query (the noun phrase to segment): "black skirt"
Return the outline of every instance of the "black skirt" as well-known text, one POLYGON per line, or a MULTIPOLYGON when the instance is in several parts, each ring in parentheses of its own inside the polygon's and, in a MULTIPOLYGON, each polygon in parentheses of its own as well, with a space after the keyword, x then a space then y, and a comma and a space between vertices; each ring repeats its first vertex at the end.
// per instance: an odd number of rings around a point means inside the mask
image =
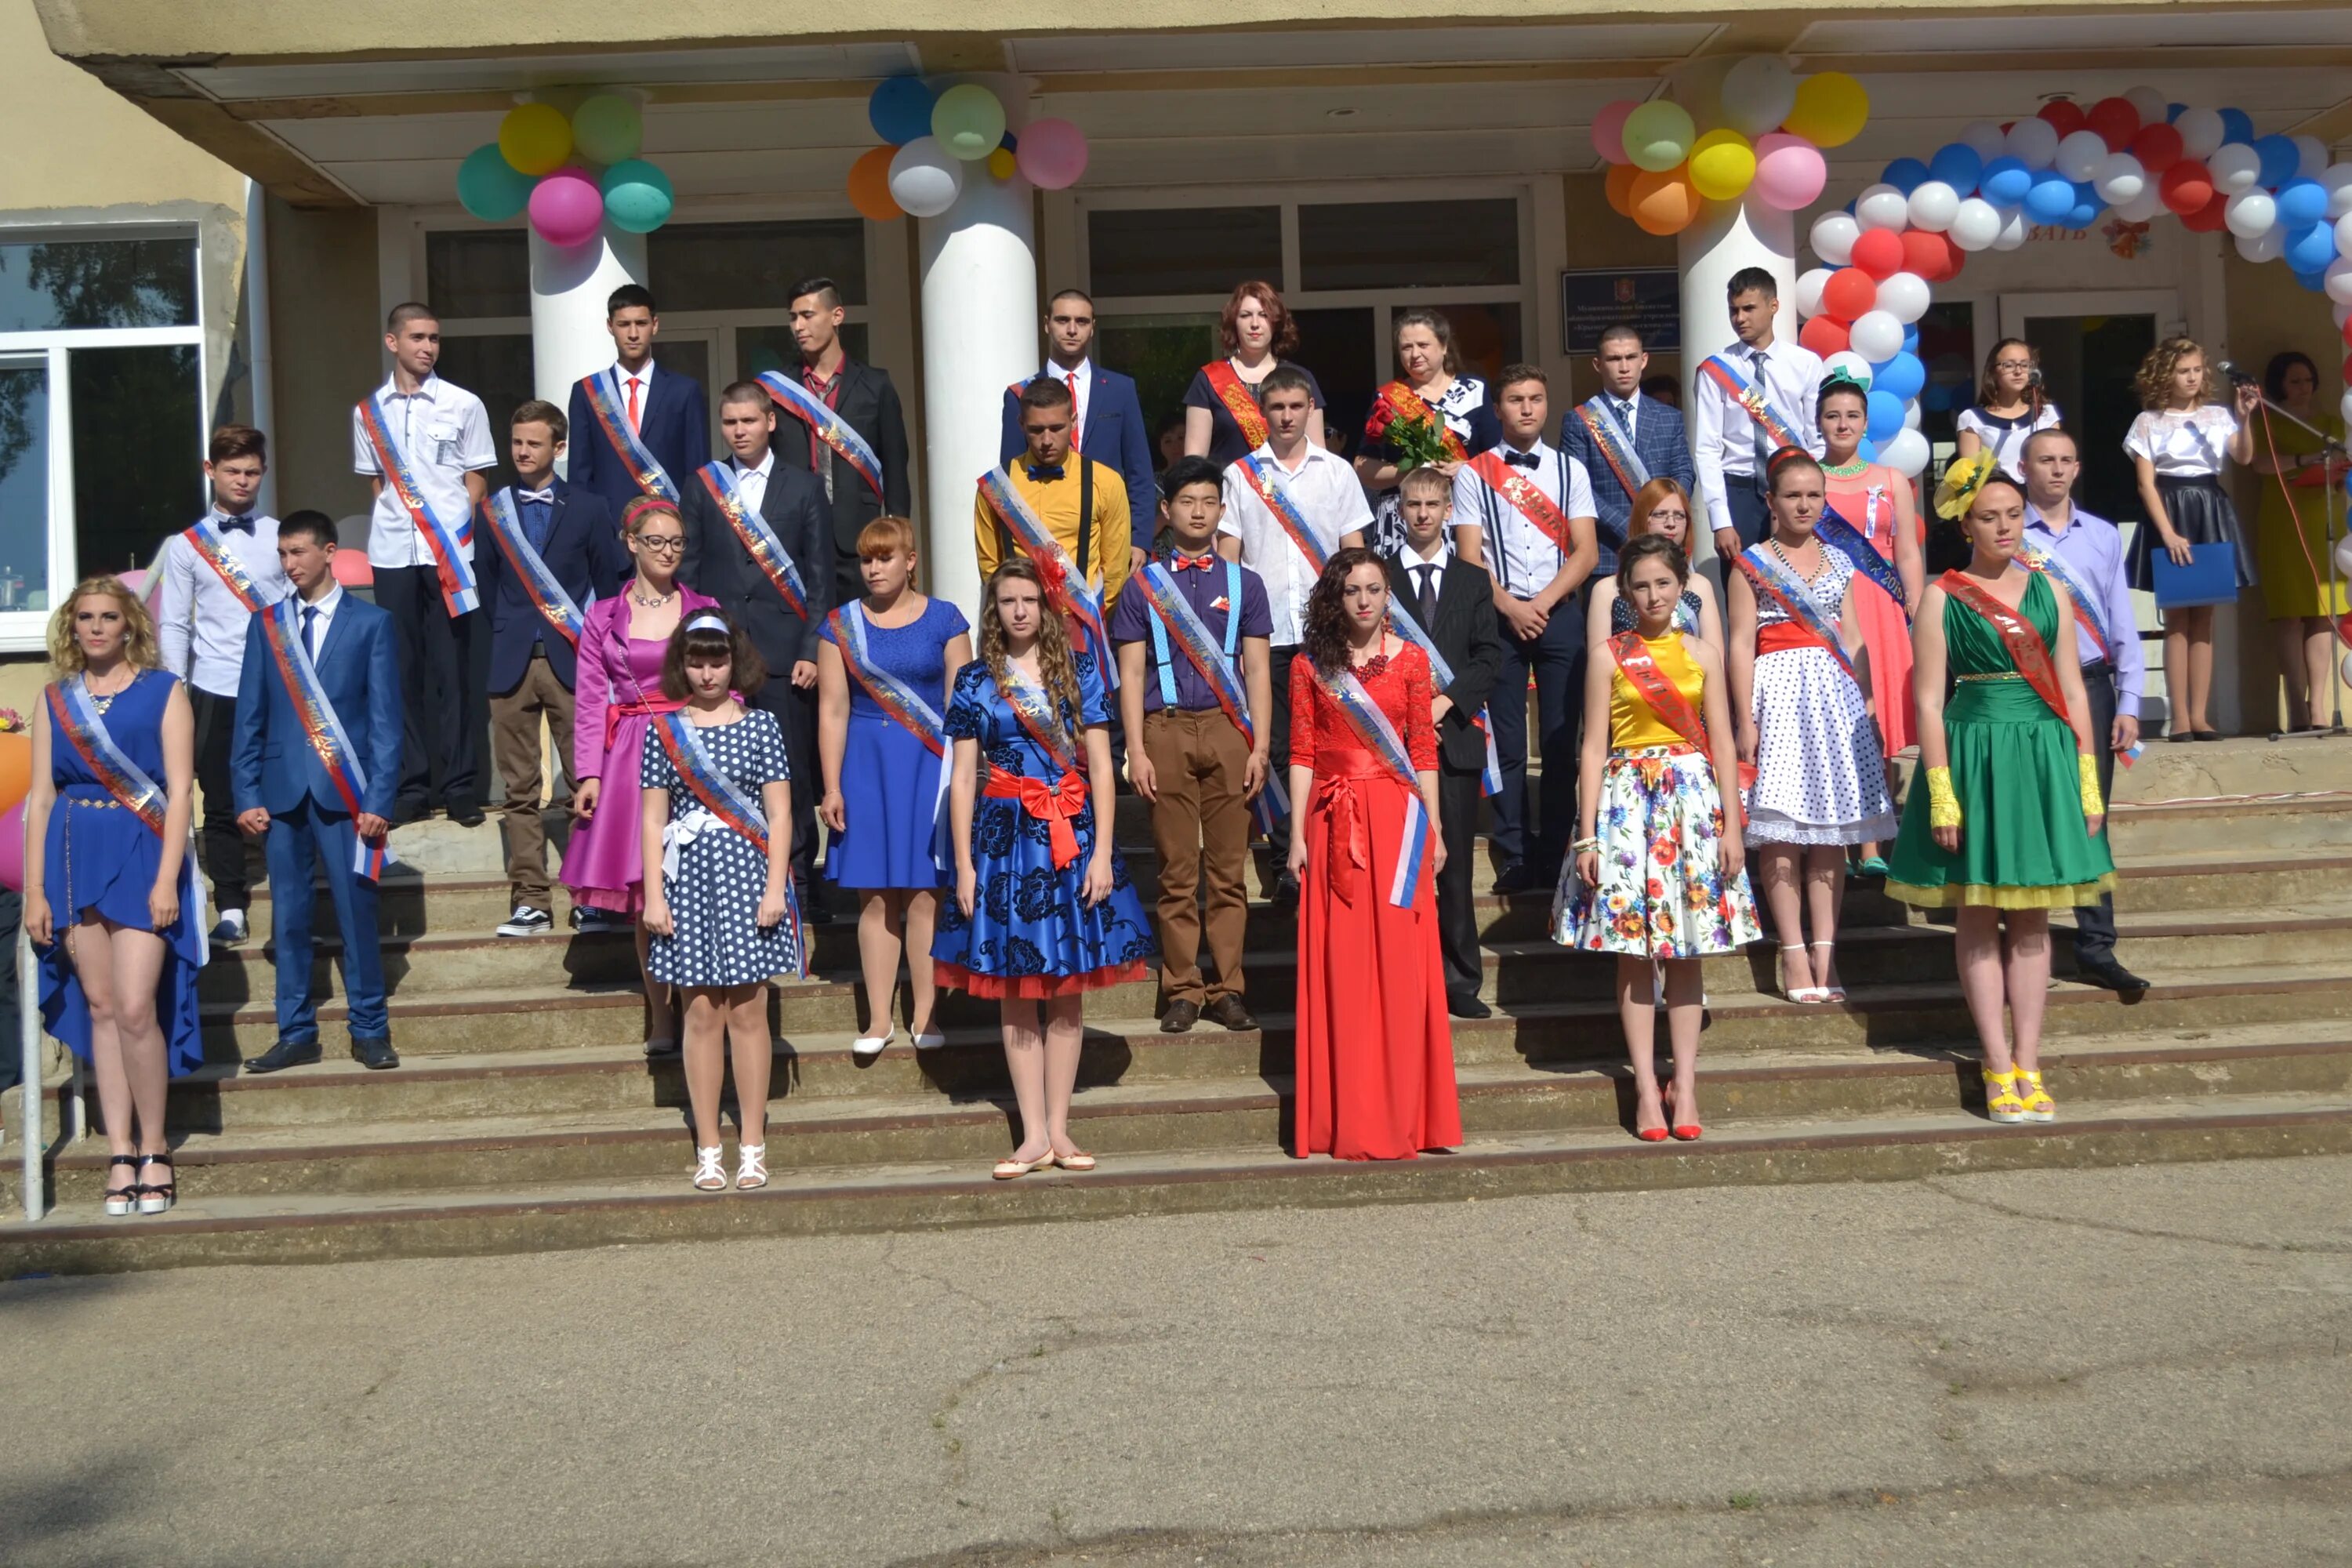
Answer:
MULTIPOLYGON (((2257 582, 2253 558, 2231 500, 2216 475, 2157 476, 2158 490, 2175 531, 2192 545, 2229 542, 2234 549, 2239 587, 2251 587, 2257 582)), ((2162 549, 2157 528, 2145 521, 2135 531, 2128 556, 2129 581, 2134 589, 2153 592, 2152 557, 2162 549)))

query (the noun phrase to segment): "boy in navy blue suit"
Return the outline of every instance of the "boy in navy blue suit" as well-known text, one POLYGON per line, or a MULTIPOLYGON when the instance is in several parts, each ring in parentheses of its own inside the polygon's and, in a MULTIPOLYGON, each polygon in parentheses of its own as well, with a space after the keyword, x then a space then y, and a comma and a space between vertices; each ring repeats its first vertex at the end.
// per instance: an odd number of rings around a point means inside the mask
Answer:
POLYGON ((572 437, 567 471, 570 485, 599 496, 615 524, 629 502, 646 493, 679 503, 683 487, 709 456, 709 412, 706 390, 698 382, 652 360, 659 322, 654 297, 643 285, 626 284, 614 290, 608 300, 607 329, 616 347, 616 363, 575 384, 569 396, 568 425, 572 437))
POLYGON ((1133 380, 1093 363, 1089 357, 1096 332, 1096 315, 1092 299, 1082 290, 1065 288, 1051 298, 1045 324, 1049 358, 1038 374, 1011 384, 1004 395, 999 462, 1008 466, 1025 452, 1028 444, 1022 426, 1021 395, 1040 376, 1050 377, 1070 386, 1074 401, 1071 449, 1118 471, 1126 486, 1133 530, 1131 570, 1139 570, 1149 555, 1150 521, 1158 514, 1160 500, 1150 441, 1133 380))
POLYGON ((278 1039, 268 1052, 245 1063, 247 1072, 264 1073, 320 1059, 312 969, 315 862, 323 859, 341 937, 352 1056, 370 1069, 394 1068, 380 951, 376 883, 354 868, 358 846, 383 844, 401 773, 404 712, 394 625, 388 612, 343 592, 333 574, 335 526, 324 513, 306 510, 278 523, 277 551, 294 595, 251 619, 242 667, 231 787, 242 832, 264 837, 273 900, 278 1039), (285 670, 314 671, 319 731, 307 727, 285 670), (284 662, 271 645, 269 623, 285 613, 293 620, 284 662), (326 755, 333 754, 342 775, 329 772, 326 755))
POLYGON ((1601 379, 1601 391, 1562 416, 1559 448, 1584 467, 1597 509, 1596 534, 1599 552, 1592 576, 1595 581, 1615 573, 1617 553, 1625 542, 1634 498, 1649 480, 1664 478, 1676 480, 1687 495, 1694 493, 1696 480, 1682 412, 1643 391, 1649 357, 1638 329, 1622 322, 1603 330, 1592 362, 1601 379))
MULTIPOLYGON (((517 483, 487 500, 477 530, 488 548, 477 548, 481 599, 492 630, 488 680, 493 761, 505 784, 504 819, 512 913, 497 930, 499 936, 530 936, 552 930, 551 890, 541 802, 542 723, 552 731, 555 757, 571 758, 580 620, 596 599, 617 592, 631 569, 614 519, 599 495, 555 479, 552 466, 566 446, 567 420, 551 404, 533 399, 518 406, 510 422, 510 454, 517 483)), ((558 813, 569 813, 570 780, 558 771, 551 805, 558 813)))

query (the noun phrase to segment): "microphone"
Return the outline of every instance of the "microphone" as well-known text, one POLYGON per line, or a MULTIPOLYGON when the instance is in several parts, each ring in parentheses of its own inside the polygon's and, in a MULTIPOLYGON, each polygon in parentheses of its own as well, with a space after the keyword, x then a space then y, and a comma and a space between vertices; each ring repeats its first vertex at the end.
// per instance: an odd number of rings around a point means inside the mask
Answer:
POLYGON ((2029 374, 2029 385, 2038 388, 2043 384, 2043 374, 2040 366, 2036 365, 2031 368, 2029 374))
POLYGON ((2231 360, 2217 361, 2216 368, 2234 385, 2255 384, 2256 377, 2240 370, 2231 360))

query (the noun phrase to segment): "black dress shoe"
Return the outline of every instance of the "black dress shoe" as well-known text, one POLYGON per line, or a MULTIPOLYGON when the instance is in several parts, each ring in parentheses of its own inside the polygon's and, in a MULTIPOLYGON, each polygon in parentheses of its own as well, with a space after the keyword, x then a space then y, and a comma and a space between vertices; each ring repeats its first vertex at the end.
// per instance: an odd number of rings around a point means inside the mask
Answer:
POLYGON ((445 811, 448 819, 458 826, 470 828, 480 826, 486 821, 486 815, 478 803, 468 800, 448 802, 445 811))
POLYGON ((398 1067, 399 1059, 388 1038, 368 1038, 353 1037, 351 1044, 351 1054, 353 1059, 371 1070, 383 1070, 398 1067))
POLYGON ((244 1061, 242 1069, 248 1074, 267 1074, 299 1065, 314 1064, 321 1060, 320 1046, 316 1038, 299 1041, 281 1038, 262 1055, 244 1061))
POLYGON ((430 805, 422 799, 395 801, 390 822, 393 826, 407 826, 425 820, 430 814, 430 805))
POLYGON ((1170 1004, 1160 1021, 1160 1030, 1165 1033, 1181 1033, 1190 1031, 1202 1014, 1199 1005, 1188 1000, 1180 1000, 1170 1004))
POLYGON ((1446 1000, 1446 1010, 1452 1017, 1469 1019, 1486 1018, 1492 1016, 1492 1008, 1476 995, 1460 995, 1449 994, 1446 1000))
POLYGON ((1202 1016, 1230 1031, 1251 1031, 1260 1027, 1259 1024, 1238 995, 1228 993, 1213 999, 1201 1010, 1202 1016))
POLYGON ((2077 957, 2078 977, 2087 983, 2119 993, 2141 992, 2148 988, 2149 983, 2125 968, 2111 955, 2094 958, 2077 957))
POLYGON ((1278 879, 1270 898, 1270 902, 1276 910, 1286 912, 1297 910, 1302 894, 1297 879, 1286 872, 1278 879))
POLYGON ((1527 863, 1522 860, 1510 860, 1497 868, 1491 890, 1497 895, 1507 895, 1528 890, 1534 884, 1527 863))

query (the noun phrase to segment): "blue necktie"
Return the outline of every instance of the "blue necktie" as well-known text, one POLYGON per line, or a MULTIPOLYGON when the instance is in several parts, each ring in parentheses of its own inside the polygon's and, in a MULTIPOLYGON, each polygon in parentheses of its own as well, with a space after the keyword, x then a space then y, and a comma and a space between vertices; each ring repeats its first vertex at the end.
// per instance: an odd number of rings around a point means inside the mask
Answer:
POLYGON ((305 605, 302 609, 302 631, 305 648, 314 663, 318 655, 316 637, 317 606, 305 605))

